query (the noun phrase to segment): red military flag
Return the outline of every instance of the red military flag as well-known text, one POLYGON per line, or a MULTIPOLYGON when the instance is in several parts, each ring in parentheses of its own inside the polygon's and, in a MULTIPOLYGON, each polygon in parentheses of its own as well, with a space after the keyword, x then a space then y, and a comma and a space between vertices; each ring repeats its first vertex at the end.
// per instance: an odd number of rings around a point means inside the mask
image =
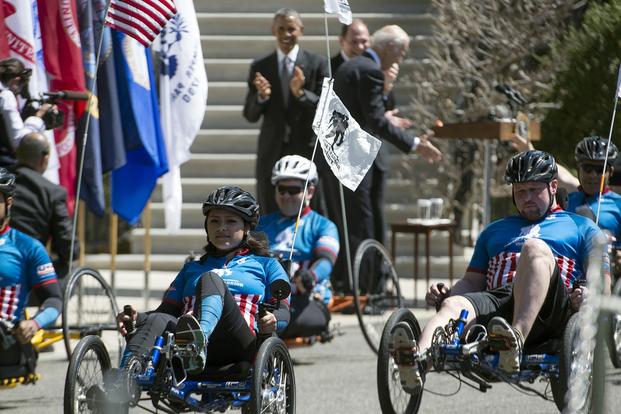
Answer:
POLYGON ((166 25, 167 21, 175 15, 177 11, 173 0, 110 0, 109 8, 106 17, 105 24, 130 36, 138 41, 146 47, 148 47, 166 25))
MULTIPOLYGON (((75 0, 37 0, 39 11, 39 18, 41 27, 45 67, 50 79, 50 90, 73 90, 82 91, 86 90, 77 17, 77 11, 75 0)), ((58 106, 65 114, 65 122, 63 126, 54 130, 56 146, 60 162, 59 175, 60 184, 68 191, 68 209, 71 215, 75 206, 77 152, 75 142, 75 130, 76 120, 80 118, 86 107, 86 101, 61 101, 58 106)))
POLYGON ((5 24, 5 18, 7 14, 4 9, 5 9, 5 4, 4 6, 3 0, 0 0, 0 60, 5 59, 9 57, 9 48, 7 38, 7 32, 5 24))

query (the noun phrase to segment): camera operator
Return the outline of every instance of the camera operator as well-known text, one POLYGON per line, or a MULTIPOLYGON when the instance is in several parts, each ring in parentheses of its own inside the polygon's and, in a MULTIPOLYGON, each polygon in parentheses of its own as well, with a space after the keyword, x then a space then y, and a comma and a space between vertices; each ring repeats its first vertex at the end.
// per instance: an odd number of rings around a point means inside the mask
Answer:
POLYGON ((28 84, 32 70, 24 67, 22 62, 14 58, 10 58, 0 61, 0 167, 12 167, 15 163, 15 149, 22 137, 29 133, 34 132, 42 133, 46 128, 46 119, 59 113, 57 107, 48 103, 43 104, 23 121, 18 106, 17 95, 29 100, 28 84))

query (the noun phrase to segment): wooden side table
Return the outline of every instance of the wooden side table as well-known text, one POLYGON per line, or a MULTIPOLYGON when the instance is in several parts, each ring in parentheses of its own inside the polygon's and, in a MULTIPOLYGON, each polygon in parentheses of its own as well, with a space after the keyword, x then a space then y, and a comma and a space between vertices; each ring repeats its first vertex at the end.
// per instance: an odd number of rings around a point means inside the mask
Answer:
POLYGON ((415 304, 417 301, 417 288, 418 270, 419 234, 425 234, 425 250, 426 264, 425 271, 427 286, 430 286, 430 236, 432 231, 448 231, 449 277, 451 286, 453 282, 453 245, 454 231, 457 224, 453 221, 448 219, 430 220, 424 220, 416 219, 410 220, 406 223, 393 223, 390 225, 391 231, 391 251, 393 263, 396 263, 396 237, 397 233, 414 234, 414 272, 413 276, 414 282, 414 292, 415 304))

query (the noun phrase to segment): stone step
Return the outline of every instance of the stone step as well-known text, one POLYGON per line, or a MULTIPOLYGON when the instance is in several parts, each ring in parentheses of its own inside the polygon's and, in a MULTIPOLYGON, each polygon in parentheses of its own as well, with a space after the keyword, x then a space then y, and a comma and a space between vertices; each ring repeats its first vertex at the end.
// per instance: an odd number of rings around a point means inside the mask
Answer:
MULTIPOLYGON (((252 153, 222 154, 196 154, 191 154, 191 158, 181 166, 181 172, 183 177, 205 177, 212 178, 223 177, 242 178, 255 176, 255 172, 256 155, 252 153)), ((416 155, 409 155, 395 154, 391 156, 390 165, 392 174, 397 175, 402 170, 410 170, 410 173, 415 172, 417 177, 424 179, 426 176, 433 177, 436 172, 438 167, 434 165, 429 165, 423 160, 416 155)), ((419 181, 411 185, 421 186, 421 182, 419 181)))
POLYGON ((254 124, 247 121, 243 116, 243 101, 238 105, 212 105, 208 104, 205 109, 206 111, 201 127, 203 129, 255 129, 260 127, 260 122, 254 123, 254 124))
MULTIPOLYGON (((183 229, 203 228, 204 220, 201 208, 202 202, 209 193, 209 186, 203 185, 203 192, 199 194, 200 198, 198 202, 184 202, 182 206, 182 221, 181 225, 183 229)), ((416 208, 401 204, 393 203, 387 203, 385 207, 385 219, 388 223, 405 222, 407 218, 415 216, 416 212, 416 208)), ((160 202, 154 202, 151 204, 152 214, 152 228, 165 228, 164 209, 164 204, 160 202)), ((242 185, 238 181, 231 179, 226 182, 242 185)), ((420 239, 420 247, 422 250, 423 241, 422 236, 420 239)), ((245 190, 254 186, 242 186, 245 190)), ((161 194, 157 193, 158 198, 161 198, 161 194)), ((186 197, 186 193, 184 193, 184 200, 186 197)), ((214 184, 213 188, 217 187, 214 184)))
MULTIPOLYGON (((270 35, 274 12, 267 13, 220 13, 216 12, 210 13, 198 13, 197 18, 201 35, 270 35)), ((430 34, 433 17, 429 14, 378 13, 356 13, 355 17, 365 21, 371 33, 387 24, 398 24, 411 35, 420 34, 430 34)), ((304 35, 325 35, 324 18, 324 13, 304 13, 302 17, 304 28, 304 35)), ((328 15, 328 33, 334 35, 340 34, 341 24, 335 16, 328 15)))
POLYGON ((191 147, 191 153, 225 154, 229 153, 250 154, 256 153, 259 129, 202 129, 199 132, 191 147))
MULTIPOLYGON (((209 92, 208 101, 209 105, 235 105, 244 104, 246 95, 248 88, 246 82, 212 82, 209 83, 209 92)), ((404 81, 398 81, 395 87, 395 96, 398 105, 406 105, 410 103, 410 99, 417 85, 404 81)))
MULTIPOLYGON (((205 230, 201 227, 199 228, 183 228, 177 231, 169 232, 162 228, 152 228, 151 232, 152 254, 187 254, 190 250, 199 251, 206 242, 205 230)), ((435 256, 446 256, 448 253, 447 233, 433 234, 430 240, 430 255, 435 256)), ((408 235, 398 234, 396 242, 398 256, 407 255, 412 255, 414 243, 412 236, 408 235)), ((137 228, 132 231, 131 236, 131 253, 144 253, 144 236, 145 232, 143 228, 137 228)), ((424 243, 420 242, 424 239, 419 237, 419 256, 424 257, 424 243)), ((462 254, 463 248, 455 245, 453 251, 454 255, 462 254)))
MULTIPOLYGON (((253 59, 261 56, 258 54, 250 58, 208 58, 204 59, 206 70, 208 74, 210 89, 214 82, 247 82, 249 74, 249 69, 253 59)), ((400 70, 404 73, 410 73, 416 67, 427 64, 425 60, 406 59, 401 66, 400 70)), ((337 53, 336 49, 333 54, 337 53)))
MULTIPOLYGON (((150 258, 152 277, 157 276, 157 280, 150 278, 150 284, 153 291, 165 289, 184 264, 187 254, 152 254, 150 258), (156 272, 169 272, 161 275, 156 272)), ((143 289, 144 274, 132 274, 132 280, 127 280, 120 278, 126 271, 144 271, 145 254, 119 254, 116 258, 117 269, 123 269, 117 277, 118 281, 117 288, 122 287, 143 289)), ((432 256, 430 262, 430 274, 433 279, 449 279, 449 258, 432 256)), ((109 254, 90 254, 85 256, 85 265, 106 272, 106 278, 109 282, 109 276, 106 271, 110 269, 111 259, 109 254)), ((405 281, 412 280, 413 272, 413 257, 398 257, 395 265, 399 278, 405 281)), ((469 263, 469 256, 453 256, 453 268, 454 282, 462 277, 469 263)), ((419 272, 417 281, 425 281, 425 259, 420 259, 419 264, 419 272)), ((203 251, 196 251, 195 255, 200 256, 203 251)), ((405 285, 411 287, 411 283, 405 285)), ((423 288, 419 283, 419 289, 423 288)))
MULTIPOLYGON (((211 13, 217 12, 260 13, 273 13, 278 9, 284 6, 283 1, 266 0, 262 1, 250 0, 223 1, 205 0, 194 0, 196 13, 206 12, 211 13)), ((428 13, 430 10, 430 0, 384 0, 380 3, 376 0, 354 0, 350 4, 354 18, 359 13, 366 13, 377 12, 378 9, 385 10, 389 10, 394 13, 409 13, 413 14, 428 13)), ((318 0, 291 0, 286 3, 286 7, 290 7, 301 13, 323 13, 323 2, 318 0)))
MULTIPOLYGON (((210 59, 217 58, 249 58, 254 59, 268 54, 274 51, 275 41, 273 35, 200 35, 201 41, 203 56, 210 59)), ((325 36, 311 35, 300 38, 299 43, 301 47, 319 55, 327 56, 325 36)), ((409 56, 415 59, 421 59, 425 57, 430 38, 428 35, 416 35, 411 37, 409 56)), ((331 55, 335 53, 339 50, 338 36, 332 34, 329 38, 331 55)))
MULTIPOLYGON (((182 178, 183 198, 184 203, 202 203, 208 194, 218 188, 225 185, 231 185, 238 186, 254 194, 256 193, 256 180, 253 178, 245 178, 217 177, 215 178, 182 178)), ((388 203, 399 203, 402 199, 402 194, 411 190, 414 184, 411 180, 393 179, 389 179, 387 184, 385 202, 388 203)), ((152 201, 157 203, 162 201, 162 185, 160 180, 157 185, 152 196, 152 201)))

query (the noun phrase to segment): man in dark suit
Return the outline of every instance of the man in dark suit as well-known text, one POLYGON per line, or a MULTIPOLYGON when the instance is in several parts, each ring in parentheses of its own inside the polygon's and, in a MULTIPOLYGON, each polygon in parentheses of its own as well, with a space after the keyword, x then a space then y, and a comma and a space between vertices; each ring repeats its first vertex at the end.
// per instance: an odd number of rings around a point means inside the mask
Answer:
POLYGON ((271 169, 275 162, 285 155, 296 154, 311 159, 315 136, 311 126, 321 91, 323 78, 328 76, 328 68, 326 59, 300 48, 297 41, 303 34, 304 28, 299 14, 293 9, 283 8, 276 12, 272 26, 272 33, 276 39, 277 47, 276 51, 252 63, 248 81, 248 89, 243 112, 245 118, 251 122, 256 122, 263 117, 259 138, 256 164, 257 196, 263 215, 277 210, 274 195, 274 188, 271 183, 271 169))
MULTIPOLYGON (((54 266, 58 277, 63 277, 68 273, 72 230, 73 226, 66 207, 67 193, 64 188, 49 181, 41 175, 46 170, 49 159, 50 148, 46 138, 41 133, 29 133, 23 137, 16 151, 17 159, 17 165, 14 171, 16 175, 16 189, 11 214, 11 223, 13 227, 37 239, 45 246, 51 237, 52 250, 57 257, 54 261, 54 266)), ((74 249, 74 258, 79 254, 79 245, 76 241, 74 249)))
POLYGON ((360 19, 354 19, 350 25, 342 25, 341 29, 341 33, 339 37, 339 41, 341 48, 338 54, 337 54, 332 57, 330 62, 333 76, 341 65, 345 62, 363 53, 370 45, 370 40, 369 31, 365 23, 360 19))
MULTIPOLYGON (((405 131, 402 121, 392 119, 387 114, 388 107, 385 80, 385 73, 401 63, 409 47, 409 35, 398 26, 386 26, 374 33, 371 42, 371 47, 360 55, 344 63, 338 70, 335 77, 334 90, 359 124, 361 128, 379 139, 389 142, 404 153, 415 153, 431 162, 440 160, 441 152, 430 143, 428 133, 416 138, 405 131)), ((363 239, 371 237, 383 242, 384 222, 383 212, 384 190, 390 162, 389 152, 380 150, 375 162, 355 192, 345 189, 345 203, 347 218, 349 225, 349 238, 352 254, 363 239)), ((334 180, 326 180, 327 194, 338 194, 338 182, 334 180)), ((342 254, 337 263, 335 274, 346 274, 344 258, 342 254)))

